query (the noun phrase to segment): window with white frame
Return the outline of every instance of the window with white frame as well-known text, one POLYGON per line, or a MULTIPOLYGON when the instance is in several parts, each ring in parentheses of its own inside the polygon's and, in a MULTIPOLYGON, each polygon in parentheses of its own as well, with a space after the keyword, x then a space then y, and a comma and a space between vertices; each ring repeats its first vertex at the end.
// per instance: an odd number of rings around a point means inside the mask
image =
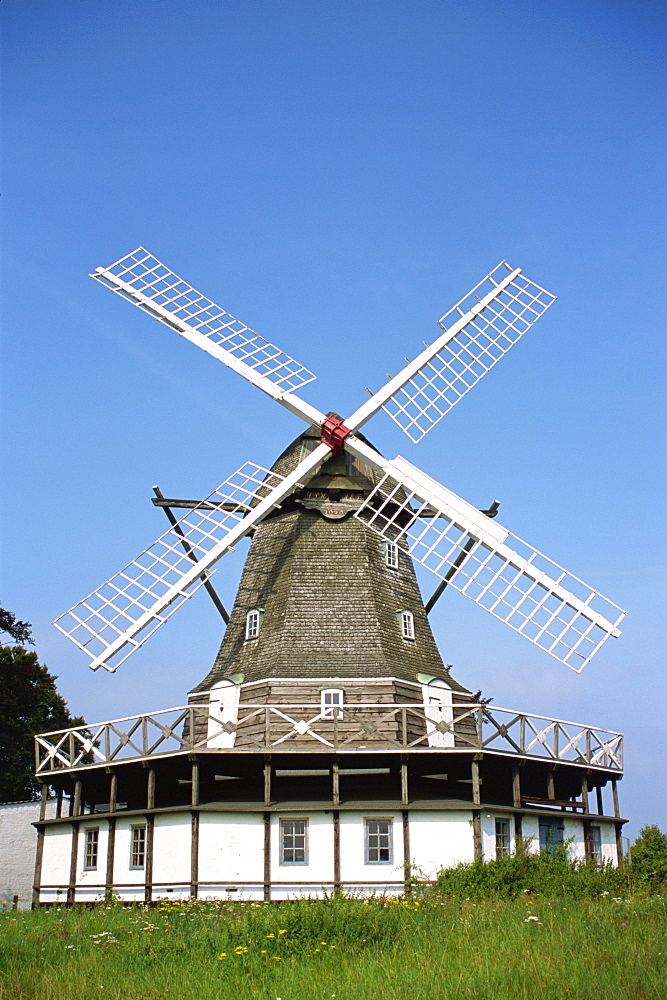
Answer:
POLYGON ((393 857, 392 830, 392 818, 365 818, 365 860, 367 864, 392 863, 393 857))
POLYGON ((280 865, 308 864, 308 819, 280 819, 280 865))
POLYGON ((84 860, 84 869, 89 870, 93 870, 97 869, 98 861, 98 853, 99 827, 85 829, 84 860))
POLYGON ((343 689, 331 688, 333 689, 322 689, 321 694, 321 714, 322 718, 334 718, 341 719, 343 715, 341 708, 343 704, 343 689))
POLYGON ((401 631, 402 639, 415 640, 414 619, 413 613, 408 610, 403 610, 398 612, 401 631))
POLYGON ((395 570, 399 570, 399 548, 397 543, 390 541, 385 541, 383 544, 384 547, 385 563, 388 568, 395 570))
POLYGON ((495 835, 496 859, 498 859, 510 857, 511 852, 510 829, 510 821, 506 818, 496 818, 495 823, 495 835))
POLYGON ((591 826, 589 832, 590 839, 589 841, 590 845, 591 861, 598 866, 603 864, 602 850, 601 828, 598 826, 591 826))
POLYGON ((130 869, 143 869, 145 864, 146 832, 146 825, 131 826, 130 865, 130 869))
POLYGON ((245 636, 246 640, 256 639, 259 637, 263 612, 263 610, 258 608, 253 608, 247 612, 246 619, 246 627, 245 636))

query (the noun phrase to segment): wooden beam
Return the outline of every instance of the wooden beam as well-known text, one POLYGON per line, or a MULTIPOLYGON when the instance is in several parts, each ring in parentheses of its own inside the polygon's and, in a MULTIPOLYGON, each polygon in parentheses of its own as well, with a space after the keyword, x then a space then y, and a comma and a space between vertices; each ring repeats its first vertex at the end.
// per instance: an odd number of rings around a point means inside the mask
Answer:
POLYGON ((81 813, 82 797, 82 781, 78 778, 75 783, 75 784, 71 815, 74 817, 78 817, 81 813))
POLYGON ((190 877, 190 894, 193 899, 198 898, 199 852, 200 826, 200 813, 199 809, 200 799, 200 770, 198 761, 193 761, 191 767, 191 854, 190 877))
POLYGON ((264 902, 270 902, 271 898, 271 812, 264 812, 264 846, 263 857, 264 871, 263 875, 264 883, 264 902))
MULTIPOLYGON (((472 814, 473 828, 473 838, 474 854, 475 860, 481 860, 483 856, 481 821, 481 810, 478 808, 473 808, 472 814)), ((478 807, 481 805, 481 787, 479 761, 474 757, 471 763, 472 775, 472 786, 473 806, 478 807)))
POLYGON ((76 893, 76 880, 78 856, 79 826, 79 821, 72 822, 72 832, 69 879, 67 894, 67 906, 74 905, 76 893))
POLYGON ((556 797, 555 794, 555 780, 554 771, 550 769, 547 773, 547 796, 548 800, 554 801, 556 797))
POLYGON ((405 892, 407 896, 411 893, 411 862, 410 839, 409 812, 406 808, 402 812, 403 844, 403 860, 405 884, 405 892))
POLYGON ((585 773, 581 778, 581 800, 584 812, 589 814, 588 786, 588 778, 585 773))
POLYGON ((339 771, 339 765, 337 761, 332 764, 332 799, 334 807, 340 805, 340 794, 339 771))
MULTIPOLYGON (((185 502, 165 501, 163 496, 158 486, 154 486, 153 489, 156 496, 152 503, 163 507, 167 517, 175 532, 180 537, 183 548, 190 559, 196 563, 198 558, 185 536, 169 506, 186 506, 191 507, 198 506, 197 502, 185 502)), ((204 575, 204 586, 225 623, 229 624, 229 616, 223 604, 209 579, 204 575)))
POLYGON ((338 810, 333 810, 333 858, 334 880, 334 890, 339 891, 341 887, 340 841, 340 816, 338 810))
POLYGON ((612 779, 611 786, 612 784, 612 796, 614 812, 614 816, 617 818, 620 818, 620 813, 618 792, 617 783, 616 779, 612 779))
POLYGON ((46 816, 46 811, 48 796, 48 785, 42 783, 40 794, 40 806, 39 821, 43 822, 46 816))
POLYGON ((473 537, 469 537, 463 549, 451 567, 426 604, 424 609, 428 615, 439 599, 451 580, 467 557, 468 554, 474 546, 476 541, 473 537))
POLYGON ((265 756, 264 773, 264 805, 269 808, 271 804, 271 762, 270 764, 271 759, 270 755, 265 756))
POLYGON ((403 807, 408 806, 409 802, 408 770, 408 763, 404 761, 401 764, 401 800, 403 807))
POLYGON ((616 842, 617 862, 619 867, 623 866, 624 861, 622 839, 622 823, 615 823, 616 842))
POLYGON ((602 793, 602 786, 598 784, 595 788, 596 794, 596 798, 597 812, 600 816, 604 815, 604 811, 602 793))
POLYGON ((45 834, 45 830, 44 826, 40 824, 37 828, 37 843, 32 894, 32 910, 39 906, 40 899, 41 877, 45 834))
MULTIPOLYGON (((146 817, 145 874, 145 902, 149 904, 152 900, 153 880, 154 836, 155 818, 151 811, 146 817)), ((147 809, 152 811, 155 807, 155 768, 148 768, 147 783, 147 809)))
POLYGON ((105 878, 105 891, 108 896, 112 893, 114 885, 115 838, 116 836, 116 818, 111 816, 108 820, 107 843, 106 873, 105 878))

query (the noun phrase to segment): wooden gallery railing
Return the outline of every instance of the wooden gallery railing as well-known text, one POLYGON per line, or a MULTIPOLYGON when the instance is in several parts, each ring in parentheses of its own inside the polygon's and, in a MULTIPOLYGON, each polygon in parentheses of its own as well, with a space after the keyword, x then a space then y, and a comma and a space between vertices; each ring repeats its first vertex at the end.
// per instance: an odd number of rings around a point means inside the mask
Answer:
POLYGON ((209 714, 208 707, 195 704, 102 723, 38 735, 35 739, 36 775, 41 776, 118 762, 202 751, 233 752, 424 752, 453 753, 468 750, 508 753, 527 758, 552 760, 603 768, 618 772, 623 769, 623 734, 595 727, 479 704, 455 704, 452 708, 414 704, 376 704, 366 703, 333 709, 336 715, 325 717, 311 704, 262 705, 245 703, 221 716, 209 714))

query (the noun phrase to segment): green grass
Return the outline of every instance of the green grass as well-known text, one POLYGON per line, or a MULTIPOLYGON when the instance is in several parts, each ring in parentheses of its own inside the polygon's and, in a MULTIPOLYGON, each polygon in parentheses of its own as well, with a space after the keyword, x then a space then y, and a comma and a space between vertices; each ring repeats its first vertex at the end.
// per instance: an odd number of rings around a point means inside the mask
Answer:
POLYGON ((605 895, 589 901, 556 900, 524 893, 521 899, 496 901, 402 899, 397 901, 344 898, 265 905, 166 903, 152 909, 107 906, 0 913, 0 999, 5 1000, 230 1000, 334 1000, 544 1000, 663 1000, 667 994, 666 902, 659 898, 626 899, 605 895))

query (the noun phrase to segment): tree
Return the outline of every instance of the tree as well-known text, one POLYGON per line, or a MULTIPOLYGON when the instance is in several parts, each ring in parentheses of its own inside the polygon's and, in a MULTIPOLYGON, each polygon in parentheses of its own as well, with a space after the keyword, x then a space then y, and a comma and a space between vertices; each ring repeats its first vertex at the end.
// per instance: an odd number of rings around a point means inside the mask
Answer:
POLYGON ((660 830, 657 825, 647 825, 642 828, 638 837, 631 849, 632 869, 645 878, 654 886, 667 885, 667 835, 660 830))
MULTIPOLYGON (((34 778, 34 735, 43 732, 83 725, 86 721, 80 717, 72 717, 65 701, 56 689, 56 677, 49 673, 47 667, 39 663, 37 655, 21 646, 2 646, 0 650, 0 802, 16 801, 38 797, 41 786, 34 778)), ((19 627, 29 628, 28 623, 18 622, 19 627)), ((11 631, 3 625, 3 631, 11 631)))
POLYGON ((23 621, 17 620, 14 614, 0 607, 0 632, 7 632, 15 642, 34 645, 34 641, 31 633, 31 624, 23 621))

